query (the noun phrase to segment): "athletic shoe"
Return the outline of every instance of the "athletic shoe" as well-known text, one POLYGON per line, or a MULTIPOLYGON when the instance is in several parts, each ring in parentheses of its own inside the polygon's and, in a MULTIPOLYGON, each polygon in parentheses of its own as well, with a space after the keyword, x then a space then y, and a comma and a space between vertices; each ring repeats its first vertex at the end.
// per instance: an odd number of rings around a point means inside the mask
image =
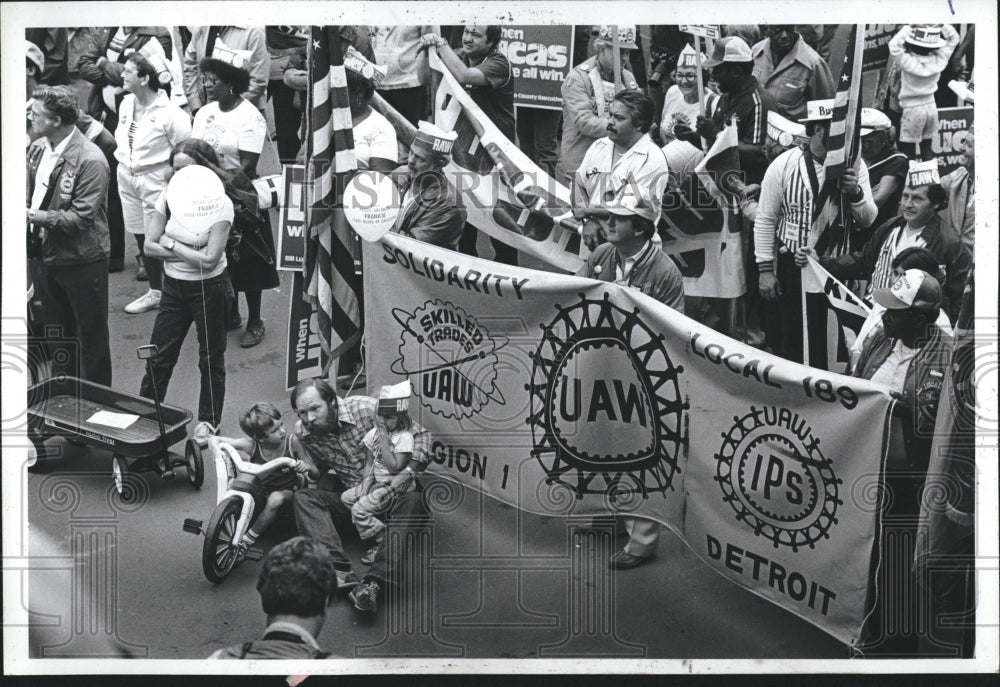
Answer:
POLYGON ((193 437, 197 444, 202 448, 207 447, 209 438, 213 436, 217 433, 217 428, 213 426, 207 421, 201 421, 195 428, 193 437))
POLYGON ((357 610, 367 613, 374 614, 377 609, 377 598, 380 587, 378 583, 374 581, 370 581, 361 584, 349 593, 349 597, 357 610))
POLYGON ((161 301, 162 292, 157 290, 149 290, 147 293, 125 306, 124 311, 130 314, 139 314, 158 309, 161 301))
POLYGON ((255 324, 249 324, 241 338, 239 343, 242 348, 250 348, 260 344, 264 336, 264 325, 262 322, 255 324))

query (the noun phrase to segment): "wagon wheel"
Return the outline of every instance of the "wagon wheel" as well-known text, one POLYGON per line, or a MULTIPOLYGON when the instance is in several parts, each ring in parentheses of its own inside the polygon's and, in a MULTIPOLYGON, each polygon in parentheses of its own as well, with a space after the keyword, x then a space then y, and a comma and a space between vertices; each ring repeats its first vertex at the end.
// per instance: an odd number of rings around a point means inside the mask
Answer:
POLYGON ((49 466, 51 461, 47 460, 45 447, 41 436, 30 431, 28 435, 31 442, 32 446, 28 451, 28 460, 26 468, 29 473, 35 474, 44 472, 49 466))
POLYGON ((219 503, 215 509, 205 534, 202 561, 204 574, 208 580, 214 583, 221 583, 232 570, 236 561, 238 549, 238 542, 234 542, 235 533, 242 508, 242 500, 236 496, 231 496, 219 503))
POLYGON ((185 456, 186 470, 188 478, 193 487, 198 488, 203 484, 204 478, 204 463, 201 447, 192 439, 188 439, 185 445, 185 456))
POLYGON ((128 466, 127 459, 123 456, 119 454, 114 454, 112 461, 112 471, 116 490, 120 496, 123 493, 125 478, 128 473, 128 466))

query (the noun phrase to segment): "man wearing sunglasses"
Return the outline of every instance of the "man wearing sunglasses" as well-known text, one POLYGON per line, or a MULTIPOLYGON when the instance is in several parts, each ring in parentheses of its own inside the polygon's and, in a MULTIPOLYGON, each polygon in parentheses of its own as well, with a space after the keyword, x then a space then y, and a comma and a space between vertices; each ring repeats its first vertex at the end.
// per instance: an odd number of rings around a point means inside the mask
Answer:
POLYGON ((767 37, 753 46, 752 51, 754 63, 753 75, 776 100, 778 112, 786 118, 797 121, 806 115, 806 102, 831 98, 835 95, 835 86, 829 66, 813 48, 809 47, 792 25, 769 25, 767 29, 767 37))

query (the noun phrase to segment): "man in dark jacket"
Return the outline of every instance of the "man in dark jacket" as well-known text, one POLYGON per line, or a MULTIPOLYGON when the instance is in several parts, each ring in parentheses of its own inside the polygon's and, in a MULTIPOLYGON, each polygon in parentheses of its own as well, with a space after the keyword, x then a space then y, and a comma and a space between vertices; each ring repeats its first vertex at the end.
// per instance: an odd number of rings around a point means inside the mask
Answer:
MULTIPOLYGON (((919 177, 910 174, 900 202, 901 215, 878 228, 863 249, 834 258, 819 257, 819 263, 839 279, 862 279, 870 281, 870 290, 888 287, 891 281, 891 264, 894 257, 905 248, 916 245, 925 247, 937 256, 945 276, 944 289, 944 307, 951 321, 955 321, 971 265, 971 257, 954 232, 943 227, 938 212, 946 197, 946 193, 938 183, 920 184, 913 181, 919 177)), ((810 249, 800 249, 795 263, 802 264, 801 253, 808 253, 817 260, 815 252, 810 249)))
POLYGON ((325 546, 312 538, 296 537, 272 548, 264 559, 257 585, 268 626, 260 639, 220 649, 211 655, 209 659, 313 659, 330 657, 330 653, 321 650, 316 640, 326 620, 326 610, 329 597, 336 592, 337 584, 332 559, 325 546))
MULTIPOLYGON (((605 202, 588 210, 589 216, 606 215, 605 228, 607 242, 597 247, 576 275, 613 283, 635 289, 682 313, 684 309, 683 279, 677 267, 652 239, 656 231, 653 220, 656 213, 650 200, 627 195, 612 202, 605 202)), ((622 517, 630 541, 610 558, 609 564, 612 569, 630 569, 646 563, 654 557, 661 529, 660 523, 642 518, 622 517)))
POLYGON ((65 86, 39 88, 34 92, 31 107, 33 132, 39 136, 27 152, 27 217, 30 245, 41 257, 45 267, 43 307, 47 324, 61 327, 60 336, 78 341, 78 349, 65 360, 53 360, 53 374, 62 373, 110 386, 112 376, 108 324, 108 276, 109 234, 106 213, 109 167, 104 155, 76 126, 79 112, 74 91, 65 86))
MULTIPOLYGON (((707 117, 699 117, 696 127, 698 135, 705 138, 710 147, 718 134, 732 118, 736 118, 739 143, 740 167, 746 177, 744 183, 760 183, 768 164, 764 149, 766 141, 768 112, 777 109, 774 97, 762 87, 752 73, 754 65, 751 49, 741 38, 734 36, 715 41, 711 57, 703 65, 710 67, 721 92, 720 97, 710 96, 706 110, 707 117)), ((696 146, 701 148, 700 141, 694 141, 696 146)))
POLYGON ((440 247, 458 250, 468 213, 461 207, 456 189, 449 181, 443 170, 450 160, 451 151, 458 134, 454 132, 446 132, 427 122, 420 122, 411 145, 407 165, 397 170, 396 177, 403 191, 402 205, 394 231, 440 247))

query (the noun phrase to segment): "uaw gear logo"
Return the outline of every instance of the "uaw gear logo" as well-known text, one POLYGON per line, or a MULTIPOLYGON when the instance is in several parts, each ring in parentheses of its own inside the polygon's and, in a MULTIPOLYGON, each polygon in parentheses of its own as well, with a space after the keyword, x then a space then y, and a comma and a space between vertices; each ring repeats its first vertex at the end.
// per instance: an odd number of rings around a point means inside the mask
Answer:
POLYGON ((627 311, 612 303, 607 293, 601 300, 590 300, 580 293, 580 302, 568 307, 556 306, 559 315, 543 328, 543 340, 532 355, 533 367, 531 383, 524 386, 530 395, 529 417, 534 447, 532 453, 547 473, 547 482, 566 485, 581 499, 587 494, 606 494, 610 506, 623 508, 673 488, 673 477, 679 472, 678 455, 686 443, 685 412, 689 407, 680 394, 679 377, 684 368, 673 364, 663 344, 664 335, 652 330, 640 317, 640 310, 627 311))
POLYGON ((435 414, 448 418, 460 419, 478 414, 489 402, 504 406, 506 402, 496 383, 498 375, 498 352, 509 343, 506 337, 493 335, 473 317, 454 304, 439 299, 427 302, 411 313, 396 307, 391 313, 402 328, 399 356, 390 367, 395 374, 414 377, 415 394, 423 405, 435 414))
POLYGON ((751 406, 750 412, 742 417, 734 417, 735 424, 723 436, 723 444, 715 457, 717 461, 715 481, 719 483, 725 500, 735 512, 737 519, 750 527, 756 535, 770 540, 775 548, 788 547, 795 551, 804 546, 814 549, 817 542, 828 537, 830 528, 837 523, 836 511, 843 502, 838 495, 840 480, 833 474, 831 461, 825 458, 820 449, 820 440, 801 416, 788 408, 751 406))

